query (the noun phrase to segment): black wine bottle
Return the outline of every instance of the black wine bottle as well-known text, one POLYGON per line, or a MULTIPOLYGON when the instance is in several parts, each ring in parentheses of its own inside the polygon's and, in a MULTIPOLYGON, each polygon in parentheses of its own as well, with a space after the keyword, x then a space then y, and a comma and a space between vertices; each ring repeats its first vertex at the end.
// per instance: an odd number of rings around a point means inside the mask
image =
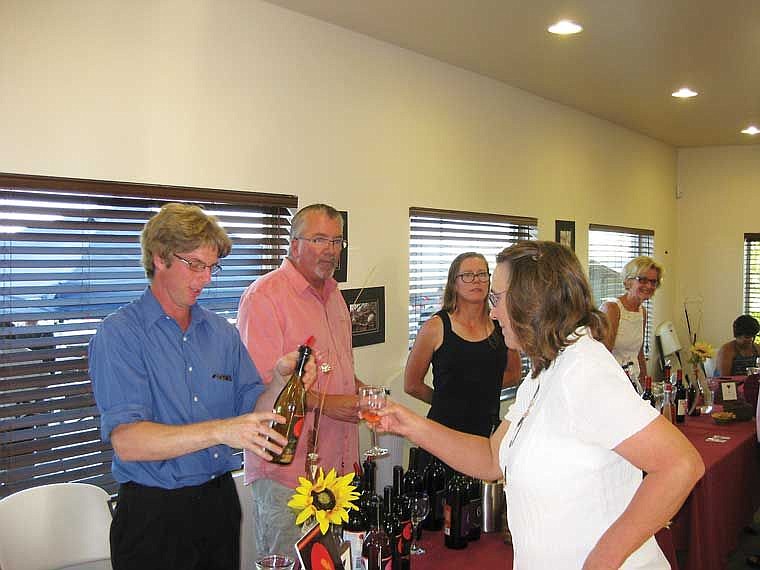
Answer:
POLYGON ((700 416, 700 410, 698 404, 699 393, 695 384, 699 380, 695 378, 695 382, 691 382, 688 375, 687 373, 685 376, 687 387, 688 385, 687 391, 688 413, 691 416, 700 416))
POLYGON ((422 478, 417 468, 417 456, 418 448, 412 446, 409 451, 409 463, 408 468, 403 477, 403 492, 408 495, 411 495, 423 491, 423 483, 422 478))
POLYGON ((467 520, 466 510, 468 503, 467 486, 465 482, 459 474, 455 474, 449 481, 446 488, 445 497, 443 508, 444 520, 444 544, 447 548, 456 549, 462 549, 466 547, 468 543, 467 536, 470 530, 466 528, 467 520))
POLYGON ((358 569, 362 568, 362 560, 363 544, 369 529, 368 521, 364 513, 361 509, 350 509, 348 515, 348 520, 343 526, 343 540, 348 542, 350 546, 353 567, 358 569))
POLYGON ((374 505, 372 518, 370 521, 370 529, 365 538, 362 551, 363 570, 391 570, 392 561, 391 546, 389 538, 381 524, 380 510, 381 510, 379 501, 374 505))
POLYGON ((306 391, 302 381, 306 363, 312 352, 311 343, 315 340, 311 337, 298 349, 299 355, 295 370, 275 401, 273 412, 283 416, 286 420, 284 424, 274 423, 272 428, 288 440, 281 453, 273 456, 272 462, 280 464, 290 464, 294 459, 299 438, 303 429, 303 425, 306 408, 306 391))
POLYGON ((362 489, 357 505, 363 512, 368 521, 370 521, 372 516, 372 508, 373 500, 376 496, 375 491, 375 463, 371 461, 365 461, 363 464, 362 479, 362 489))
POLYGON ((656 404, 654 396, 652 392, 652 376, 645 376, 645 382, 644 391, 641 395, 642 399, 649 402, 652 407, 656 407, 656 404))
POLYGON ((444 467, 437 458, 432 457, 423 474, 423 484, 429 498, 430 504, 430 511, 427 517, 423 521, 421 526, 426 530, 440 530, 443 526, 443 501, 446 488, 446 471, 444 467))
POLYGON ((676 375, 676 388, 675 392, 676 408, 676 423, 685 423, 685 418, 688 412, 688 407, 687 392, 683 382, 683 373, 682 369, 678 369, 676 375))
POLYGON ((409 496, 402 494, 394 498, 394 506, 397 517, 401 524, 401 534, 400 541, 396 546, 401 556, 401 570, 410 570, 411 543, 413 531, 413 527, 411 519, 411 500, 409 496))
POLYGON ((383 488, 383 523, 384 529, 390 540, 392 555, 392 570, 401 570, 401 554, 399 546, 401 542, 402 526, 393 503, 393 490, 392 486, 388 485, 383 488))

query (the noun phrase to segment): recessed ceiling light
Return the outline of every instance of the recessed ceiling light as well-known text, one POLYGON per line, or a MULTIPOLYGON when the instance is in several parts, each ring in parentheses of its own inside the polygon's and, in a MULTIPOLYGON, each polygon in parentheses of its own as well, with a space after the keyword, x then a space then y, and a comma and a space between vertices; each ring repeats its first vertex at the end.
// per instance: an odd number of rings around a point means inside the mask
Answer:
POLYGON ((760 129, 753 125, 752 125, 740 131, 742 132, 742 133, 750 135, 755 135, 759 133, 760 133, 760 129))
POLYGON ((687 87, 682 87, 677 91, 670 94, 674 97, 679 98, 689 98, 694 97, 698 95, 698 93, 692 90, 687 87))
POLYGON ((579 25, 569 20, 561 20, 548 28, 548 31, 554 34, 561 35, 570 35, 579 33, 584 29, 579 25))

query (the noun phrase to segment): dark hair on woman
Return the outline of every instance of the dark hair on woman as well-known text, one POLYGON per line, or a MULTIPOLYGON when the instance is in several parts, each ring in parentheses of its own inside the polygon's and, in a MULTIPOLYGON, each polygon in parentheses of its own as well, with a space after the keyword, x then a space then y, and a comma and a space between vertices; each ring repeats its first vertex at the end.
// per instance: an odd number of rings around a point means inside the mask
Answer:
POLYGON ((607 321, 603 313, 596 309, 587 277, 575 254, 567 247, 554 242, 540 241, 521 241, 497 254, 497 264, 505 263, 510 271, 505 299, 507 313, 522 350, 531 360, 533 378, 550 366, 562 350, 578 339, 572 336, 577 327, 588 327, 593 337, 599 340, 604 339, 607 328, 607 321))
POLYGON ((733 323, 733 333, 734 337, 743 336, 755 337, 760 331, 760 323, 753 317, 749 315, 740 315, 733 323))

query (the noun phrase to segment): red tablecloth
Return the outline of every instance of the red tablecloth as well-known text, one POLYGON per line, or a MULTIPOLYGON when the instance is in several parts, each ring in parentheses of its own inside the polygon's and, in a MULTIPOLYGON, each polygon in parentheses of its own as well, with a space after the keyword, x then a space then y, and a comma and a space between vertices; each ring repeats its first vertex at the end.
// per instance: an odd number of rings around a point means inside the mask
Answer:
POLYGON ((719 570, 725 568, 728 555, 736 548, 741 530, 747 524, 751 522, 753 514, 760 504, 760 463, 757 447, 756 429, 754 420, 717 426, 710 416, 688 417, 681 430, 701 454, 706 468, 705 475, 697 484, 684 505, 674 519, 672 529, 673 542, 683 563, 682 570, 719 570), (732 437, 725 443, 706 442, 705 438, 714 434, 724 435, 732 437))
POLYGON ((504 544, 504 535, 500 533, 494 533, 482 534, 481 539, 470 543, 465 549, 459 550, 448 549, 444 545, 444 538, 442 532, 435 532, 423 531, 423 537, 419 544, 427 550, 425 554, 412 556, 411 570, 439 570, 452 569, 463 570, 467 569, 500 570, 508 570, 512 568, 513 555, 511 546, 504 544))

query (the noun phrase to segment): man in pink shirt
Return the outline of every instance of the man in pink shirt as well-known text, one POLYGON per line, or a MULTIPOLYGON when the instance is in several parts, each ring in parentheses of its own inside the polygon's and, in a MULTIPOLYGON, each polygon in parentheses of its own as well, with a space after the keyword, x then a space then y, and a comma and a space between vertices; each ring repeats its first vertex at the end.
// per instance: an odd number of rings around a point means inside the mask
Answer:
POLYGON ((306 454, 314 448, 325 471, 333 467, 342 475, 358 460, 358 407, 357 386, 361 384, 355 375, 352 351, 350 315, 333 276, 343 246, 343 221, 339 212, 326 204, 313 204, 298 211, 292 221, 289 255, 279 268, 252 283, 240 298, 238 320, 240 334, 264 382, 270 382, 278 356, 293 350, 310 336, 314 336, 319 376, 308 396, 305 427, 312 429, 301 436, 295 458, 289 466, 266 462, 252 453, 245 452, 245 482, 252 484, 255 541, 258 554, 291 553, 301 533, 295 522, 295 514, 287 505, 301 476, 306 474, 306 454), (321 414, 313 413, 324 398, 321 414))

